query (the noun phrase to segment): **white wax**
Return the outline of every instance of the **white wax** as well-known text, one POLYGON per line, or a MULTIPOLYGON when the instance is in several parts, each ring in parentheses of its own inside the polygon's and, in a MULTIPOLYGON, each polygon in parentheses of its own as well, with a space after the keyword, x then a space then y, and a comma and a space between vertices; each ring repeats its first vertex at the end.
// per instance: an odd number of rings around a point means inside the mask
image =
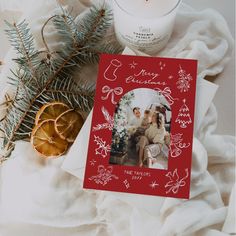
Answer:
POLYGON ((134 16, 136 16, 146 18, 150 18, 159 17, 164 15, 168 13, 177 6, 179 0, 115 0, 120 7, 127 12, 134 16))

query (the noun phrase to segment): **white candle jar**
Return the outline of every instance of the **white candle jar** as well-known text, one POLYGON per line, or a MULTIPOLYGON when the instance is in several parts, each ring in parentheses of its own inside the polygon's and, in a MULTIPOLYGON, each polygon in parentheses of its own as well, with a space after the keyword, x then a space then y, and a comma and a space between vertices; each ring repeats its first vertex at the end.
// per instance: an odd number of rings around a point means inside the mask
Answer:
POLYGON ((114 23, 116 36, 118 40, 123 46, 127 46, 132 49, 136 49, 151 55, 156 53, 164 48, 170 38, 172 33, 175 20, 176 13, 181 0, 113 0, 114 19, 114 23))

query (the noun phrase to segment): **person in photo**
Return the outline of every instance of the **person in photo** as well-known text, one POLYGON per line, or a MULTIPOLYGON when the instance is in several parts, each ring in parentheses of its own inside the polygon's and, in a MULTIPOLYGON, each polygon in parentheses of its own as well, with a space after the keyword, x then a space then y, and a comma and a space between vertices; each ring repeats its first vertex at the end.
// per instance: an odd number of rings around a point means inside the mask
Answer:
POLYGON ((152 114, 150 110, 145 110, 144 112, 144 116, 142 120, 141 125, 142 128, 146 129, 150 126, 152 119, 152 114))
POLYGON ((134 127, 136 128, 140 126, 142 122, 141 112, 139 107, 134 107, 133 109, 133 113, 134 117, 130 120, 129 125, 130 127, 134 127))
POLYGON ((144 135, 142 136, 141 137, 137 145, 138 146, 139 162, 139 167, 142 167, 145 160, 144 155, 145 147, 150 144, 157 144, 159 148, 159 152, 161 152, 161 148, 165 141, 166 132, 165 127, 164 117, 163 114, 162 114, 158 112, 154 112, 152 116, 152 120, 150 125, 149 128, 147 128, 144 135))

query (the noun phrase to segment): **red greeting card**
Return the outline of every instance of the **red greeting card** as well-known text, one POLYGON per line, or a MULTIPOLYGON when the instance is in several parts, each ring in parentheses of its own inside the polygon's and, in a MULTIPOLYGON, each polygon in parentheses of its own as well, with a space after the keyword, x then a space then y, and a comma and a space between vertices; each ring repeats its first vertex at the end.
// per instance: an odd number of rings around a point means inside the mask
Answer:
POLYGON ((183 198, 189 198, 193 133, 197 64, 197 60, 162 58, 116 55, 102 55, 100 61, 99 74, 97 82, 95 101, 92 122, 84 182, 84 188, 123 192, 183 198))

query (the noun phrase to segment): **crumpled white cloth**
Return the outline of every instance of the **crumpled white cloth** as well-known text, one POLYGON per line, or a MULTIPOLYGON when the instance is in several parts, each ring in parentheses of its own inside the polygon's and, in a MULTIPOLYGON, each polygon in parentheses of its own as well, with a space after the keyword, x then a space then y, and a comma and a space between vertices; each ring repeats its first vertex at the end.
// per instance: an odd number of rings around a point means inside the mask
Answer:
MULTIPOLYGON (((93 235, 100 236, 157 236, 190 235, 221 236, 236 232, 233 218, 235 193, 232 191, 234 183, 234 166, 235 138, 231 136, 221 136, 214 133, 217 123, 217 111, 212 103, 198 131, 195 135, 193 146, 193 158, 191 182, 191 199, 187 200, 168 198, 87 190, 82 190, 82 180, 72 176, 60 168, 64 157, 53 160, 45 160, 38 157, 34 152, 30 144, 23 142, 18 142, 10 160, 0 167, 0 236, 6 236, 22 235, 27 236, 49 235, 66 236, 82 235, 87 236, 93 235)), ((214 75, 220 73, 229 59, 233 48, 233 41, 225 21, 217 12, 208 9, 201 12, 197 12, 183 5, 178 15, 175 30, 172 38, 165 49, 158 56, 193 58, 199 60, 198 79, 202 79, 206 75, 214 75)), ((51 1, 45 1, 43 6, 31 11, 29 18, 35 34, 39 34, 40 25, 51 13, 56 11, 57 5, 51 1)), ((0 76, 0 103, 4 92, 9 90, 4 81, 9 73, 8 68, 12 66, 10 53, 0 76)), ((78 5, 79 1, 67 0, 68 4, 72 7, 75 12, 79 13, 84 5, 78 5)), ((87 68, 84 75, 91 74, 94 80, 96 77, 96 69, 87 68)), ((52 33, 49 28, 48 36, 54 47, 58 46, 52 33)), ((42 45, 38 37, 37 44, 42 45)))

